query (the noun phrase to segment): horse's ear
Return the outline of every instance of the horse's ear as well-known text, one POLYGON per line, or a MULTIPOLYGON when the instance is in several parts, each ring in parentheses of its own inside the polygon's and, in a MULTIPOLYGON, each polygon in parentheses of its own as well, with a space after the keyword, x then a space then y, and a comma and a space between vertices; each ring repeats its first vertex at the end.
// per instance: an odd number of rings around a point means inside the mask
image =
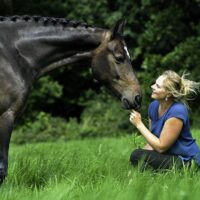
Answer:
POLYGON ((111 41, 113 39, 118 35, 122 36, 123 35, 123 31, 125 23, 125 20, 124 19, 120 19, 120 21, 119 19, 112 30, 112 32, 111 41))

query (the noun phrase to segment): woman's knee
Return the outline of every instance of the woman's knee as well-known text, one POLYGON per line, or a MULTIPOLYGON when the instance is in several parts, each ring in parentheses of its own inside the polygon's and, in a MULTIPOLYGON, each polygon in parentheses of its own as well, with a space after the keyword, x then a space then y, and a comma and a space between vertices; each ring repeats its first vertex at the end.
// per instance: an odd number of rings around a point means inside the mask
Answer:
POLYGON ((143 155, 143 150, 141 149, 135 149, 131 154, 130 158, 130 162, 134 165, 137 165, 140 160, 142 159, 143 155))

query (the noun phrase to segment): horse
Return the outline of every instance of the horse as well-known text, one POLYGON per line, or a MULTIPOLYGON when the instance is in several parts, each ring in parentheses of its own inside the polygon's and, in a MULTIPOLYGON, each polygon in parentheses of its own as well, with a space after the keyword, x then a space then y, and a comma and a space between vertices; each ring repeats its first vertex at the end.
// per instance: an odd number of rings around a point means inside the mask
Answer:
POLYGON ((8 159, 9 145, 14 123, 16 119, 23 111, 29 94, 33 85, 40 77, 45 75, 51 71, 70 64, 85 60, 91 62, 91 70, 95 79, 104 85, 122 102, 122 106, 126 109, 139 109, 141 102, 141 91, 140 86, 132 67, 131 61, 123 35, 124 24, 124 20, 118 20, 112 29, 107 29, 90 26, 87 23, 59 18, 35 16, 29 16, 18 16, 0 17, 0 109, 0 182, 2 183, 7 175, 8 167, 8 159))

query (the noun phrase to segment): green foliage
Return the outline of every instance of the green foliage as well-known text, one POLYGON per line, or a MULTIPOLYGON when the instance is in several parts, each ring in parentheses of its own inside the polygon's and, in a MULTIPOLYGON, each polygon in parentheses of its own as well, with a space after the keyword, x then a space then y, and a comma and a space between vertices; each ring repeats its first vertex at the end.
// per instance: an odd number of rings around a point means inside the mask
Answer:
POLYGON ((60 98, 62 96, 62 92, 63 86, 61 85, 56 81, 51 78, 53 77, 48 76, 44 76, 46 77, 42 77, 39 81, 36 82, 35 86, 30 95, 30 104, 35 104, 39 101, 44 102, 48 104, 51 104, 55 102, 56 100, 56 98, 60 98))
POLYGON ((119 136, 133 133, 134 128, 129 121, 129 112, 119 108, 119 102, 115 100, 103 90, 100 94, 94 96, 94 92, 91 90, 87 94, 88 99, 92 96, 93 98, 84 102, 80 100, 79 104, 84 104, 85 108, 83 112, 80 117, 80 122, 77 121, 76 118, 69 118, 69 120, 65 120, 59 117, 52 117, 49 113, 39 112, 33 120, 27 121, 24 125, 17 127, 13 134, 12 142, 19 144, 26 143, 39 142, 52 141, 63 140, 68 141, 68 140, 84 138, 89 137, 104 137, 119 136))
POLYGON ((76 120, 74 119, 69 119, 68 123, 62 118, 57 117, 53 117, 49 114, 40 111, 34 121, 26 122, 24 125, 17 128, 16 129, 13 134, 12 141, 13 142, 19 144, 28 143, 39 142, 54 141, 61 140, 78 139, 79 137, 79 127, 76 120))
POLYGON ((152 70, 152 75, 157 75, 162 71, 169 69, 181 72, 182 71, 190 72, 191 76, 191 79, 196 79, 197 82, 200 78, 199 70, 198 69, 200 65, 200 58, 199 60, 200 54, 200 49, 199 51, 200 45, 200 38, 198 37, 191 37, 186 40, 175 47, 173 51, 170 52, 164 56, 162 56, 159 54, 153 54, 146 56, 146 57, 143 63, 142 67, 149 72, 152 70))
POLYGON ((102 90, 101 93, 94 98, 93 92, 89 90, 88 95, 93 97, 89 100, 88 100, 84 103, 86 107, 83 112, 81 116, 81 133, 80 133, 82 137, 92 137, 113 136, 118 136, 124 134, 131 133, 133 129, 129 122, 129 112, 126 111, 121 108, 120 110, 120 102, 115 100, 114 98, 107 94, 106 90, 102 90))
POLYGON ((53 79, 53 78, 49 76, 45 76, 45 77, 40 78, 35 84, 30 94, 26 107, 25 112, 22 119, 21 118, 21 123, 23 123, 28 120, 33 119, 38 115, 38 113, 46 107, 49 106, 49 107, 55 103, 58 99, 62 97, 63 91, 63 86, 58 83, 58 81, 54 80, 53 79))
POLYGON ((26 14, 35 15, 39 15, 50 16, 48 15, 55 16, 60 16, 64 17, 65 8, 62 0, 40 0, 31 0, 27 1, 23 0, 13 0, 12 3, 12 10, 14 14, 22 15, 26 14))
POLYGON ((191 76, 191 78, 196 79, 194 80, 199 81, 200 79, 199 66, 200 68, 200 37, 191 37, 187 39, 175 48, 174 51, 171 52, 164 57, 163 57, 162 61, 162 65, 165 69, 170 67, 172 69, 184 71, 190 72, 191 76), (180 62, 181 64, 182 70, 180 67, 180 62))
POLYGON ((171 51, 177 43, 181 42, 188 34, 188 29, 187 25, 183 22, 181 20, 184 14, 182 9, 175 7, 169 7, 164 10, 156 12, 151 14, 148 21, 146 22, 144 31, 140 36, 138 40, 139 46, 142 50, 143 51, 147 53, 153 53, 164 54, 167 52, 171 51), (172 13, 176 13, 176 17, 174 19, 174 15, 172 15, 172 13))
MULTIPOLYGON (((2 1, 0 11, 3 15, 10 14, 24 14, 60 17, 87 22, 89 24, 106 28, 112 28, 116 21, 121 18, 125 18, 126 22, 124 33, 126 42, 128 46, 134 67, 141 85, 143 93, 143 104, 141 112, 146 122, 147 110, 150 99, 151 90, 150 86, 155 80, 157 76, 165 70, 171 69, 181 73, 184 71, 191 73, 190 78, 196 81, 200 81, 200 73, 199 69, 200 61, 200 0, 183 1, 171 0, 148 0, 136 1, 128 0, 124 1, 120 0, 100 0, 96 1, 86 0, 81 1, 75 0, 30 0, 32 1, 19 0, 9 1, 2 1)), ((23 121, 20 121, 20 125, 33 122, 29 129, 40 126, 35 124, 40 112, 46 112, 50 123, 52 116, 57 116, 56 121, 61 124, 71 124, 71 132, 75 132, 76 127, 79 133, 79 137, 94 137, 106 135, 118 135, 123 132, 130 133, 130 127, 128 124, 128 113, 120 109, 119 103, 108 96, 104 95, 95 97, 93 92, 88 99, 89 89, 98 92, 100 87, 97 83, 93 81, 90 71, 88 69, 90 63, 80 63, 55 72, 51 73, 51 77, 43 78, 36 84, 28 101, 26 111, 24 115, 23 121), (66 118, 68 121, 60 120, 60 117, 66 118)), ((198 97, 197 101, 191 102, 191 110, 196 110, 191 115, 192 120, 199 124, 197 120, 200 110, 198 97)), ((66 125, 59 125, 64 128, 63 135, 67 129, 66 125)))

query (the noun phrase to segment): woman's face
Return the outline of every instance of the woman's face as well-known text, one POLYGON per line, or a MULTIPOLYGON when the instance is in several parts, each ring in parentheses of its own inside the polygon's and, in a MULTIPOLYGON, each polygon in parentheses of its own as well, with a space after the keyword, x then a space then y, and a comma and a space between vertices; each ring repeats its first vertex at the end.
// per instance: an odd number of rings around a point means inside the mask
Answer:
POLYGON ((166 98, 167 94, 167 92, 164 86, 164 82, 163 84, 165 78, 164 76, 160 76, 156 81, 151 87, 152 88, 152 92, 151 96, 153 99, 160 100, 164 100, 166 98))

